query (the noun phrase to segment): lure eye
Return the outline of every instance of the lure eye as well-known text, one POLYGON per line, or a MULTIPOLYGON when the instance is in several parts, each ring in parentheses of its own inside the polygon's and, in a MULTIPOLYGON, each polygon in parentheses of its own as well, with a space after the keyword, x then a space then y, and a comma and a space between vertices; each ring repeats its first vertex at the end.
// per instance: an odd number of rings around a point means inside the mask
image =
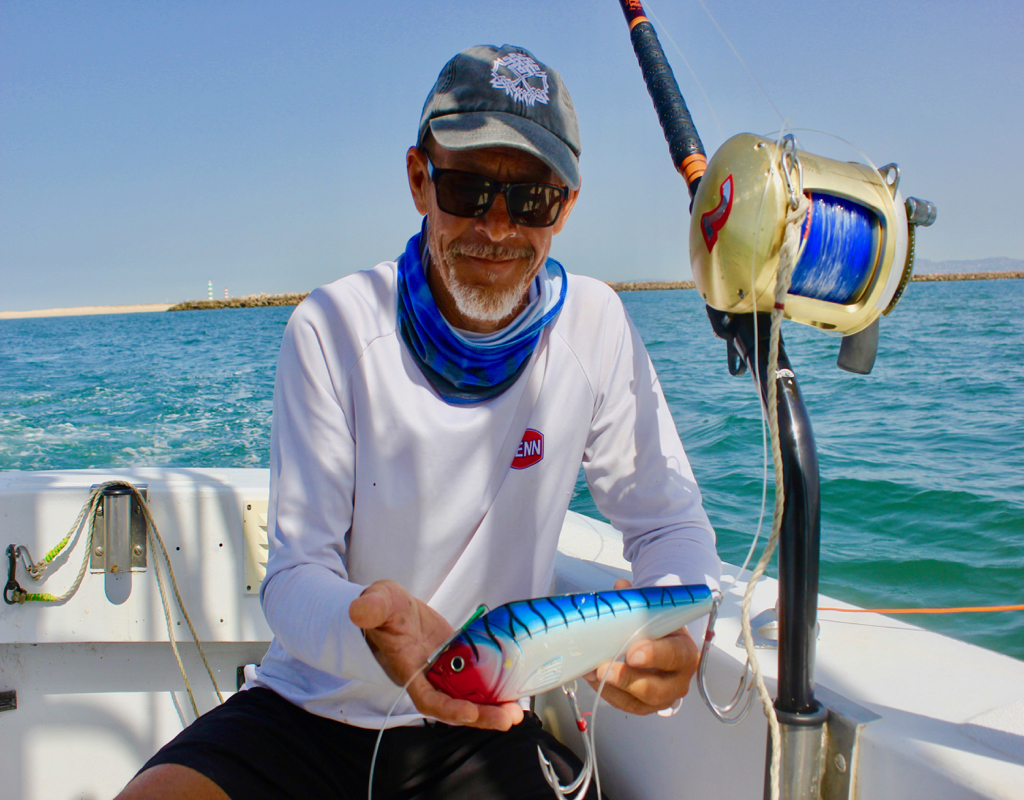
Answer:
POLYGON ((460 656, 456 656, 451 659, 450 666, 453 672, 458 673, 464 669, 466 665, 464 658, 460 656))

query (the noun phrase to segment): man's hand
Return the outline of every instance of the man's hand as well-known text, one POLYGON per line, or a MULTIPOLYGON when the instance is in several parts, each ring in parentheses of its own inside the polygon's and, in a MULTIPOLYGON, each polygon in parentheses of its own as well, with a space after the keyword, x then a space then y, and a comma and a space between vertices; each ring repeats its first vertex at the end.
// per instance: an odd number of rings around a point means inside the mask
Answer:
POLYGON ((409 695, 418 710, 425 715, 449 724, 500 730, 506 730, 522 721, 524 715, 521 707, 515 703, 496 705, 478 705, 465 700, 455 699, 435 689, 427 680, 422 670, 429 658, 453 633, 451 625, 439 614, 394 581, 382 580, 370 585, 350 606, 349 614, 353 623, 364 630, 367 642, 379 662, 392 681, 403 687, 412 677, 408 687, 409 695))
MULTIPOLYGON (((583 677, 596 692, 606 672, 608 676, 601 696, 613 706, 627 712, 644 715, 668 708, 688 693, 690 682, 699 662, 699 649, 685 627, 656 640, 639 640, 630 645, 626 653, 625 662, 606 662, 583 677)), ((632 587, 629 581, 621 579, 615 583, 615 589, 624 589, 632 587)))

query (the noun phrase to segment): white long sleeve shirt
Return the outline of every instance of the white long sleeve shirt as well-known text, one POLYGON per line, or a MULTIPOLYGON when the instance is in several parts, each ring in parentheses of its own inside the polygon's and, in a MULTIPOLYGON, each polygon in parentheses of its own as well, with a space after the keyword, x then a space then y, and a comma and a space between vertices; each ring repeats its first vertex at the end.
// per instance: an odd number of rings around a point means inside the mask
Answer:
MULTIPOLYGON (((421 374, 396 328, 396 263, 387 262, 314 291, 291 315, 278 360, 272 428, 268 569, 261 591, 264 612, 275 637, 255 681, 316 714, 364 727, 378 728, 398 693, 371 653, 360 630, 349 620, 348 605, 374 580, 394 579, 457 627, 483 602, 493 608, 510 600, 549 595, 560 529, 582 464, 596 505, 623 534, 625 556, 632 564, 635 585, 718 583, 720 563, 700 495, 646 350, 615 292, 599 281, 569 273, 566 300, 557 318, 546 328, 522 376, 502 395, 474 405, 448 405, 421 374)), ((407 697, 399 703, 388 725, 408 724, 421 717, 407 697)))

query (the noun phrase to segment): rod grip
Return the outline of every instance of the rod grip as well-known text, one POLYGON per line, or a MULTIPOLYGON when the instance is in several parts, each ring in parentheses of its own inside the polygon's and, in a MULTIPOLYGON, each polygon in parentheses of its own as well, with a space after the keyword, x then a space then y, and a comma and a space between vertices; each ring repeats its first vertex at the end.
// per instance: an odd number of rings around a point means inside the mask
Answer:
POLYGON ((695 195, 698 183, 706 168, 707 161, 704 149, 678 85, 653 26, 644 15, 641 4, 635 0, 619 0, 630 27, 630 37, 646 85, 653 102, 668 145, 674 166, 686 180, 691 197, 695 195))

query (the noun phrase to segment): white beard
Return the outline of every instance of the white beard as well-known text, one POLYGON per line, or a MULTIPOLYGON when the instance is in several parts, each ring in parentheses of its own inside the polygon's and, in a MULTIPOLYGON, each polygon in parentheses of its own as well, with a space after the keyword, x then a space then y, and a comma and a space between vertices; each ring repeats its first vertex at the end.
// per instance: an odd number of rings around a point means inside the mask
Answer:
POLYGON ((512 315, 528 291, 530 279, 525 279, 516 286, 503 290, 479 286, 463 285, 455 274, 448 274, 448 287, 457 308, 461 314, 469 319, 484 322, 498 322, 512 315))
POLYGON ((528 258, 532 262, 535 252, 531 246, 514 248, 498 245, 482 245, 478 246, 452 243, 445 254, 445 264, 447 268, 440 276, 445 284, 460 314, 470 320, 494 323, 511 317, 528 293, 534 274, 525 273, 514 286, 505 289, 476 285, 468 285, 461 282, 452 263, 460 255, 501 258, 528 258))

